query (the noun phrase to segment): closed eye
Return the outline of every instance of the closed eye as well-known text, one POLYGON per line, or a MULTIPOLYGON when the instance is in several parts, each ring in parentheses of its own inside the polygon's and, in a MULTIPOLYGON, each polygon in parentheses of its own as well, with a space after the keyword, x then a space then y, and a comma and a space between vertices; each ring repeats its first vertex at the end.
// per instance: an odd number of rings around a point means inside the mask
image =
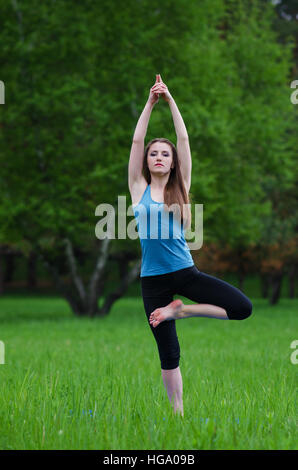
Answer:
MULTIPOLYGON (((166 156, 170 155, 166 152, 162 153, 166 156)), ((156 153, 157 152, 153 152, 149 155, 152 155, 156 153)))

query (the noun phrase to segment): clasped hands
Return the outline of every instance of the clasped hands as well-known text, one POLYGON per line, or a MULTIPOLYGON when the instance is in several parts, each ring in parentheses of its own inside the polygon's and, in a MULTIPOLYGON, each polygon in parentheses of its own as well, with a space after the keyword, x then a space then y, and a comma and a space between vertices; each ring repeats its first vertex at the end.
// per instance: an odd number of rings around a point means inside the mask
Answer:
POLYGON ((157 75, 156 76, 156 82, 150 90, 149 101, 152 105, 159 101, 157 100, 159 99, 159 95, 161 95, 163 99, 167 102, 169 102, 172 98, 172 97, 166 85, 162 80, 160 74, 159 74, 157 75))

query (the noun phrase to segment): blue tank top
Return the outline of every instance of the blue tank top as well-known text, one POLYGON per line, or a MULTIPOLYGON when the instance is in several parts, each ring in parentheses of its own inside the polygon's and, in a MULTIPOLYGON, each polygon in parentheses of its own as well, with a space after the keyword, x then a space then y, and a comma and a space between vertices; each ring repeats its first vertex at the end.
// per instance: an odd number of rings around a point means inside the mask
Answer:
POLYGON ((160 203, 152 200, 151 195, 151 185, 148 184, 140 202, 133 207, 134 215, 137 221, 137 225, 142 251, 142 260, 140 277, 157 275, 171 272, 188 267, 193 266, 194 262, 184 236, 184 232, 183 223, 177 220, 173 213, 163 210, 164 203, 160 203))

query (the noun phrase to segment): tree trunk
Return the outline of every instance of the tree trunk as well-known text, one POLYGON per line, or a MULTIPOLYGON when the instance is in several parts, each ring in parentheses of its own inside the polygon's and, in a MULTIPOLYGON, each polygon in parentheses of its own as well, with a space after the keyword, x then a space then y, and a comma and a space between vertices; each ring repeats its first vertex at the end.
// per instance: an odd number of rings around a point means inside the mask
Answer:
POLYGON ((7 253, 5 256, 5 264, 4 279, 4 283, 10 283, 13 279, 13 275, 15 268, 15 258, 17 255, 13 253, 7 253))
POLYGON ((240 268, 238 272, 238 286, 241 291, 243 291, 245 277, 245 273, 244 270, 241 269, 241 265, 240 268))
POLYGON ((52 276, 54 284, 61 296, 64 297, 69 304, 71 309, 75 314, 75 315, 79 316, 83 315, 83 307, 81 303, 78 298, 74 294, 74 289, 70 290, 68 286, 63 282, 56 268, 46 257, 42 252, 38 250, 37 253, 41 260, 52 276))
POLYGON ((268 298, 269 296, 270 281, 269 276, 267 273, 264 273, 260 275, 261 283, 261 293, 263 298, 268 298))
POLYGON ((238 268, 237 273, 238 271, 238 287, 242 292, 244 287, 245 274, 246 276, 245 264, 243 259, 243 255, 244 249, 242 246, 239 246, 236 251, 236 257, 238 268))
POLYGON ((125 273, 114 292, 108 294, 101 309, 98 304, 99 295, 103 292, 105 279, 104 272, 108 257, 108 247, 111 240, 107 237, 101 241, 100 246, 99 254, 95 264, 95 267, 87 287, 85 287, 77 269, 77 261, 75 257, 72 245, 69 239, 64 239, 66 257, 69 268, 69 273, 71 282, 69 287, 63 280, 56 267, 38 247, 36 251, 51 274, 56 287, 61 294, 68 302, 73 312, 78 316, 86 316, 93 317, 101 315, 106 315, 115 301, 124 294, 128 287, 136 278, 139 273, 142 260, 138 260, 133 266, 130 271, 125 273))
POLYGON ((270 304, 273 305, 277 303, 280 297, 281 289, 282 285, 283 273, 283 269, 282 271, 276 272, 272 274, 271 279, 272 292, 270 300, 270 304))
POLYGON ((119 283, 114 291, 108 295, 102 307, 99 312, 100 315, 106 315, 110 311, 111 307, 115 301, 119 298, 123 296, 128 287, 137 277, 140 271, 141 264, 141 260, 137 260, 137 261, 133 266, 130 271, 125 274, 121 279, 119 283))
POLYGON ((290 298, 294 298, 295 296, 295 286, 297 270, 297 266, 296 264, 292 264, 289 269, 288 277, 289 281, 289 296, 290 298))
POLYGON ((32 251, 29 256, 27 264, 27 286, 29 289, 33 289, 35 288, 37 283, 36 280, 36 267, 37 257, 36 253, 32 251))

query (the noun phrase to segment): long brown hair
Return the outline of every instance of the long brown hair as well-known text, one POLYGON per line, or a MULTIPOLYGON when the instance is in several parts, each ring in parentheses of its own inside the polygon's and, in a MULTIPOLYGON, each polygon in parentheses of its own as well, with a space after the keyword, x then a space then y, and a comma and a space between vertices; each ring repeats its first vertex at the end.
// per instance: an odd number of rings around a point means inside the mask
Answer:
MULTIPOLYGON (((184 224, 184 228, 190 227, 191 223, 191 211, 189 207, 185 207, 185 217, 183 214, 183 204, 190 204, 190 198, 185 188, 180 168, 177 151, 175 145, 169 140, 165 138, 155 138, 148 142, 144 150, 143 167, 143 174, 148 184, 151 184, 151 174, 148 167, 147 158, 150 146, 156 142, 164 142, 170 145, 172 151, 174 167, 171 170, 170 175, 164 190, 164 197, 165 209, 168 210, 168 207, 172 204, 178 204, 180 208, 180 222, 184 224)), ((177 208, 175 208, 170 210, 177 216, 177 208)))

